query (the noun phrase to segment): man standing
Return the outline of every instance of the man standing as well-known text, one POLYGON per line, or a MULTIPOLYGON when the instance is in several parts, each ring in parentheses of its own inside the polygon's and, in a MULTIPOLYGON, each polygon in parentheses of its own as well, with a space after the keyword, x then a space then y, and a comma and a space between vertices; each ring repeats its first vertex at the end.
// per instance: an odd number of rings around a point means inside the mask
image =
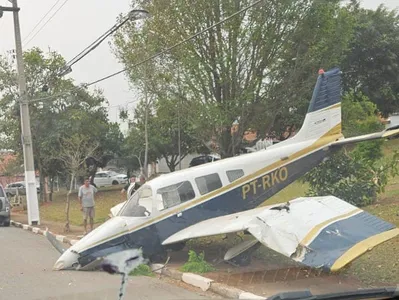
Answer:
POLYGON ((131 179, 130 177, 130 182, 126 184, 122 190, 121 189, 121 194, 123 194, 127 192, 129 188, 132 184, 135 184, 136 180, 136 175, 132 175, 131 179))
POLYGON ((144 184, 146 180, 144 175, 140 175, 140 181, 138 182, 136 182, 136 178, 135 176, 131 178, 134 178, 134 181, 131 181, 131 183, 126 185, 122 190, 121 193, 124 194, 125 192, 129 192, 128 198, 133 195, 135 191, 136 191, 144 184))
POLYGON ((90 221, 90 231, 94 230, 93 229, 95 213, 95 209, 94 194, 98 191, 96 190, 98 189, 91 185, 90 186, 90 182, 88 178, 86 178, 83 185, 79 188, 78 199, 81 206, 81 210, 83 213, 84 225, 85 235, 87 232, 87 220, 89 217, 90 221))

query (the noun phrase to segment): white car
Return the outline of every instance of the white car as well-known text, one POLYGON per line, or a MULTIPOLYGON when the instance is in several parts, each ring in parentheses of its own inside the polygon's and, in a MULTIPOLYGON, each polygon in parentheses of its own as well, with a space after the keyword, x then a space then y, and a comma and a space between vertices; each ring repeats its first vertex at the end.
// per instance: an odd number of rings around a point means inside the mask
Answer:
POLYGON ((128 176, 124 174, 117 174, 116 177, 120 183, 121 184, 127 184, 129 180, 128 181, 128 176))
POLYGON ((114 172, 106 171, 100 171, 95 174, 94 180, 94 184, 99 187, 102 186, 117 185, 122 184, 127 182, 122 178, 118 177, 118 175, 122 175, 114 172))

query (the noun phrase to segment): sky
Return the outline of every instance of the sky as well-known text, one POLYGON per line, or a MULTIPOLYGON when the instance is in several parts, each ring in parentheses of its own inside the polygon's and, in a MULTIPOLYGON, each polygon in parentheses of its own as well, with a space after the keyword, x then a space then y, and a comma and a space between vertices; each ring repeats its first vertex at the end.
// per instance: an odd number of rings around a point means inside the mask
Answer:
MULTIPOLYGON (((36 46, 44 50, 49 49, 59 52, 67 61, 72 58, 116 23, 117 18, 119 14, 126 14, 130 9, 130 0, 45 0, 19 0, 21 32, 24 50, 36 46), (30 36, 32 30, 53 5, 58 2, 55 7, 40 24, 30 36), (47 24, 39 31, 41 27, 61 5, 62 7, 47 24), (37 32, 34 38, 29 40, 37 32)), ((73 66, 73 71, 69 76, 73 77, 77 83, 90 82, 120 70, 124 67, 117 60, 108 44, 109 39, 79 62, 73 66)), ((120 122, 118 115, 119 106, 126 108, 126 103, 137 99, 137 95, 130 90, 128 82, 125 76, 121 74, 96 85, 96 87, 102 89, 109 102, 109 120, 120 122)), ((15 48, 12 14, 6 11, 0 21, 0 55, 15 48)), ((390 8, 399 7, 399 0, 362 0, 363 7, 370 8, 376 8, 381 2, 390 8)), ((0 0, 0 6, 12 6, 8 0, 0 0)), ((122 131, 127 130, 127 124, 122 124, 122 131)), ((135 104, 129 104, 128 108, 132 108, 135 104)))

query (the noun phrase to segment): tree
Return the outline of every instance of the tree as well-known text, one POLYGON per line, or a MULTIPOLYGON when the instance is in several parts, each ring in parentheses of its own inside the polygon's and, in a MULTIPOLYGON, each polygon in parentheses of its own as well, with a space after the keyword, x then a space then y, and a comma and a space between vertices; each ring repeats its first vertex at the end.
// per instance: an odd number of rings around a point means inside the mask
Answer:
POLYGON ((95 174, 98 168, 103 168, 107 165, 109 161, 122 155, 122 146, 124 143, 124 137, 120 130, 119 123, 109 123, 107 127, 99 132, 89 132, 94 134, 89 138, 98 143, 98 147, 94 153, 86 159, 85 164, 86 162, 87 172, 91 178, 91 184, 93 184, 95 174))
MULTIPOLYGON (((60 151, 60 140, 73 134, 88 132, 87 137, 92 143, 100 145, 94 155, 106 163, 112 157, 117 154, 121 135, 117 125, 109 123, 106 109, 103 105, 107 103, 100 91, 90 92, 84 88, 74 85, 71 79, 60 78, 56 74, 65 64, 65 60, 55 52, 44 53, 39 48, 34 48, 24 53, 28 91, 28 98, 32 101, 30 105, 30 111, 35 168, 39 170, 41 190, 44 191, 44 178, 49 175, 51 183, 55 176, 64 172, 63 165, 51 158, 60 151)), ((23 151, 20 141, 20 120, 18 100, 17 75, 13 61, 7 57, 0 55, 0 86, 2 91, 0 101, 0 130, 3 134, 5 143, 4 147, 19 152, 23 151)), ((45 201, 46 193, 42 192, 40 197, 45 201)))
MULTIPOLYGON (((177 165, 189 154, 197 151, 201 151, 201 143, 193 137, 194 135, 194 131, 190 123, 181 111, 181 104, 179 99, 175 99, 159 99, 155 105, 155 114, 149 118, 148 130, 150 139, 149 140, 153 154, 158 158, 164 158, 168 167, 171 172, 175 171, 177 165), (179 151, 179 145, 180 147, 180 154, 179 151)), ((137 128, 141 128, 140 123, 137 123, 137 128)), ((140 117, 136 114, 139 122, 140 117)), ((136 112, 139 113, 140 109, 136 112)))
POLYGON ((369 97, 372 102, 376 104, 380 112, 385 116, 393 112, 399 111, 399 82, 398 78, 399 70, 399 42, 398 38, 399 34, 399 15, 396 10, 389 10, 382 5, 375 10, 363 9, 358 5, 358 1, 354 1, 352 9, 352 14, 356 20, 353 37, 350 44, 350 50, 342 62, 342 68, 344 72, 344 87, 347 92, 352 89, 369 97))
POLYGON ((88 156, 92 155, 98 146, 97 144, 92 144, 88 136, 81 134, 75 134, 71 136, 64 138, 60 141, 60 151, 57 158, 58 160, 62 161, 66 169, 70 176, 70 183, 69 190, 67 194, 66 203, 66 217, 65 232, 69 232, 70 230, 69 214, 70 206, 70 195, 73 189, 73 183, 76 178, 78 174, 84 172, 83 167, 85 161, 88 156))
POLYGON ((342 22, 349 18, 349 14, 339 14, 341 9, 338 1, 275 1, 261 2, 257 6, 214 28, 150 62, 149 68, 152 72, 144 72, 133 66, 144 57, 177 43, 249 5, 253 1, 243 0, 197 1, 195 6, 185 1, 141 1, 137 3, 152 12, 153 17, 145 21, 144 26, 139 28, 133 24, 123 27, 116 35, 114 43, 116 55, 126 67, 133 87, 151 74, 149 93, 154 93, 158 99, 165 90, 182 98, 182 107, 185 118, 191 122, 196 138, 206 144, 213 138, 223 158, 234 154, 241 143, 244 132, 249 128, 266 132, 274 125, 277 116, 287 113, 295 101, 303 101, 302 81, 307 80, 315 74, 321 63, 328 61, 332 64, 341 53, 346 45, 349 22, 342 22), (301 55, 297 73, 292 64, 285 63, 293 60, 300 51, 301 55), (323 8, 318 2, 323 2, 327 8, 322 18, 316 20, 317 12, 323 8), (310 59, 306 70, 301 67, 311 55, 307 53, 318 53, 317 59, 310 59), (236 137, 232 137, 231 131, 232 123, 239 121, 236 137), (305 36, 310 36, 302 48, 296 47, 292 50, 305 36), (297 82, 294 89, 286 88, 294 78, 297 82), (326 34, 321 41, 320 34, 326 34), (335 39, 328 42, 332 35, 335 39), (342 30, 336 26, 343 26, 342 30))
MULTIPOLYGON (((398 175, 398 163, 399 153, 394 154, 392 158, 381 160, 382 156, 382 141, 378 140, 361 143, 354 147, 349 147, 345 148, 334 155, 328 160, 317 167, 305 175, 305 180, 309 182, 310 186, 308 193, 309 196, 317 196, 334 195, 357 206, 363 206, 373 203, 379 193, 383 192, 389 177, 398 175)), ((370 101, 367 97, 359 93, 350 92, 344 95, 342 103, 343 119, 343 129, 344 135, 348 137, 360 134, 365 134, 381 130, 382 126, 378 121, 376 105, 370 101)))

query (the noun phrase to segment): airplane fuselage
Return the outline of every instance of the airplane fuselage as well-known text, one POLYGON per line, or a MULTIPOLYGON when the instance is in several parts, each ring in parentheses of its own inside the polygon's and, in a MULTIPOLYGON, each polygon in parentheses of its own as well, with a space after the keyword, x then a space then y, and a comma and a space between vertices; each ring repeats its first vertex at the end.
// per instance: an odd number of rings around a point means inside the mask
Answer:
MULTIPOLYGON (((228 159, 218 162, 201 166, 202 171, 209 169, 208 173, 214 173, 217 169, 220 174, 227 168, 222 165, 228 165, 227 170, 236 165, 244 168, 243 163, 247 165, 248 169, 253 169, 255 164, 256 171, 226 185, 208 195, 191 200, 170 209, 153 217, 137 219, 133 217, 119 216, 114 218, 123 218, 127 224, 128 231, 99 243, 94 244, 80 252, 79 265, 85 265, 102 256, 118 251, 134 248, 142 248, 144 253, 149 257, 165 251, 162 242, 175 233, 201 221, 250 209, 257 207, 282 189, 290 184, 323 161, 332 151, 324 146, 325 141, 313 141, 306 146, 299 148, 296 144, 282 145, 276 145, 271 149, 228 159), (260 166, 259 159, 260 155, 266 159, 264 165, 260 166), (129 219, 136 219, 131 223, 129 219)), ((190 178, 182 171, 174 173, 174 177, 181 174, 183 178, 190 178)), ((190 168, 189 171, 195 172, 195 168, 190 168)), ((165 176, 162 180, 168 180, 165 176)))

